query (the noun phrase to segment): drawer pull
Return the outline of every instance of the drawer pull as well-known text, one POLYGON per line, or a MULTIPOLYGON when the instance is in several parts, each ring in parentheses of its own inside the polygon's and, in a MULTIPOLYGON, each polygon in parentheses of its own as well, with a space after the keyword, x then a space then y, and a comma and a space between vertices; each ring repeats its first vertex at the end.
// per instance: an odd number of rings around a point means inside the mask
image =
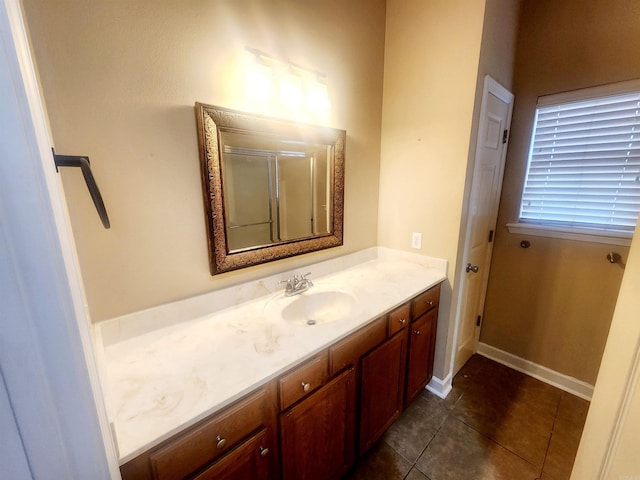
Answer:
POLYGON ((302 382, 302 384, 301 384, 304 391, 307 392, 310 390, 311 386, 309 383, 302 382))
POLYGON ((434 304, 433 300, 430 300, 428 303, 429 306, 433 306, 434 304))
POLYGON ((260 454, 262 457, 266 457, 269 453, 269 448, 263 447, 261 446, 259 450, 260 450, 260 454))
POLYGON ((224 438, 218 435, 216 438, 216 446, 219 450, 220 449, 224 448, 227 442, 228 441, 224 438))
POLYGON ((420 335, 421 331, 420 333, 420 330, 415 330, 412 332, 416 335, 420 335))
POLYGON ((407 324, 406 323, 406 319, 402 318, 403 319, 399 319, 399 322, 403 325, 407 324))

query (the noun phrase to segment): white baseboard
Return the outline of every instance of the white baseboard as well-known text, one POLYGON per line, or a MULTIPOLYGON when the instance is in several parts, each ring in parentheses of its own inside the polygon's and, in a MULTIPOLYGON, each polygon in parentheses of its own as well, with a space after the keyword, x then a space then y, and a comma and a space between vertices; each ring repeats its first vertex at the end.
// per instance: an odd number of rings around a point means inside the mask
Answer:
POLYGON ((550 369, 484 343, 479 342, 477 353, 488 358, 556 387, 586 400, 590 401, 593 394, 594 386, 585 382, 550 369))
POLYGON ((428 384, 425 388, 430 392, 443 399, 447 397, 450 392, 452 388, 452 378, 450 373, 444 380, 442 380, 434 376, 432 378, 428 384))

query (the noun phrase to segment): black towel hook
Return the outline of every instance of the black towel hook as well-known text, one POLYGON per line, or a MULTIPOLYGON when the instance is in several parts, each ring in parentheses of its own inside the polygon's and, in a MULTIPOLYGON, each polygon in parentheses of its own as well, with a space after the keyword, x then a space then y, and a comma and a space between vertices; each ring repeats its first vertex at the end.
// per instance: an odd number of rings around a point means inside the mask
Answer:
POLYGON ((52 149, 56 170, 57 172, 59 167, 80 167, 92 199, 105 229, 110 229, 110 223, 106 209, 103 200, 96 182, 90 168, 90 162, 88 156, 72 156, 56 154, 54 149, 52 149))

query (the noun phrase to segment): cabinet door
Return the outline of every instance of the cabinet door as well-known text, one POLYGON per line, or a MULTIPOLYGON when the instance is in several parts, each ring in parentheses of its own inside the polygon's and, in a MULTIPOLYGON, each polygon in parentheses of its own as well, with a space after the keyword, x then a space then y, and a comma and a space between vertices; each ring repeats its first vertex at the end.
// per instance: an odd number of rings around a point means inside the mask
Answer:
POLYGON ((270 452, 266 459, 272 473, 270 478, 277 477, 279 471, 276 423, 277 419, 276 388, 275 382, 269 382, 231 405, 178 434, 121 466, 121 475, 124 480, 176 480, 190 478, 229 455, 255 436, 257 432, 265 431, 266 439, 261 446, 268 444, 270 452))
POLYGON ((284 480, 323 480, 339 478, 346 472, 355 459, 355 414, 356 382, 354 369, 350 368, 285 412, 280 415, 281 431, 281 444, 283 475, 284 480))
POLYGON ((268 480, 275 477, 271 476, 269 467, 270 463, 269 458, 271 454, 268 443, 267 429, 264 428, 254 435, 202 472, 193 478, 193 480, 268 480))
POLYGON ((431 379, 433 371, 433 363, 437 317, 437 309, 432 309, 410 325, 409 334, 409 350, 407 368, 407 376, 405 402, 405 407, 417 397, 431 379))
POLYGON ((401 332, 362 358, 361 369, 361 401, 359 453, 363 454, 370 447, 401 413, 403 404, 403 397, 406 357, 407 339, 406 330, 401 332))

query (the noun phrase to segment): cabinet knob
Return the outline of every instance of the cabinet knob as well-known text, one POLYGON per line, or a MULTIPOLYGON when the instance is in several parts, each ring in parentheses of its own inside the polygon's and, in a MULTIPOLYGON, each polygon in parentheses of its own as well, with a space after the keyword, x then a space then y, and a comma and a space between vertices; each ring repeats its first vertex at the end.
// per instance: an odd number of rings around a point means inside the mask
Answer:
POLYGON ((224 448, 227 442, 228 441, 224 438, 218 435, 216 438, 216 447, 220 449, 224 448))
POLYGON ((309 383, 302 382, 302 384, 301 384, 304 391, 307 392, 310 390, 311 386, 309 383))
POLYGON ((403 325, 407 324, 406 323, 406 319, 403 318, 398 321, 403 325))
POLYGON ((433 300, 429 300, 428 304, 429 306, 433 306, 434 304, 433 300))
POLYGON ((269 453, 269 448, 263 447, 262 446, 259 448, 260 454, 262 457, 266 457, 269 453))
POLYGON ((420 335, 421 331, 420 333, 420 330, 415 330, 412 332, 416 335, 420 335))

